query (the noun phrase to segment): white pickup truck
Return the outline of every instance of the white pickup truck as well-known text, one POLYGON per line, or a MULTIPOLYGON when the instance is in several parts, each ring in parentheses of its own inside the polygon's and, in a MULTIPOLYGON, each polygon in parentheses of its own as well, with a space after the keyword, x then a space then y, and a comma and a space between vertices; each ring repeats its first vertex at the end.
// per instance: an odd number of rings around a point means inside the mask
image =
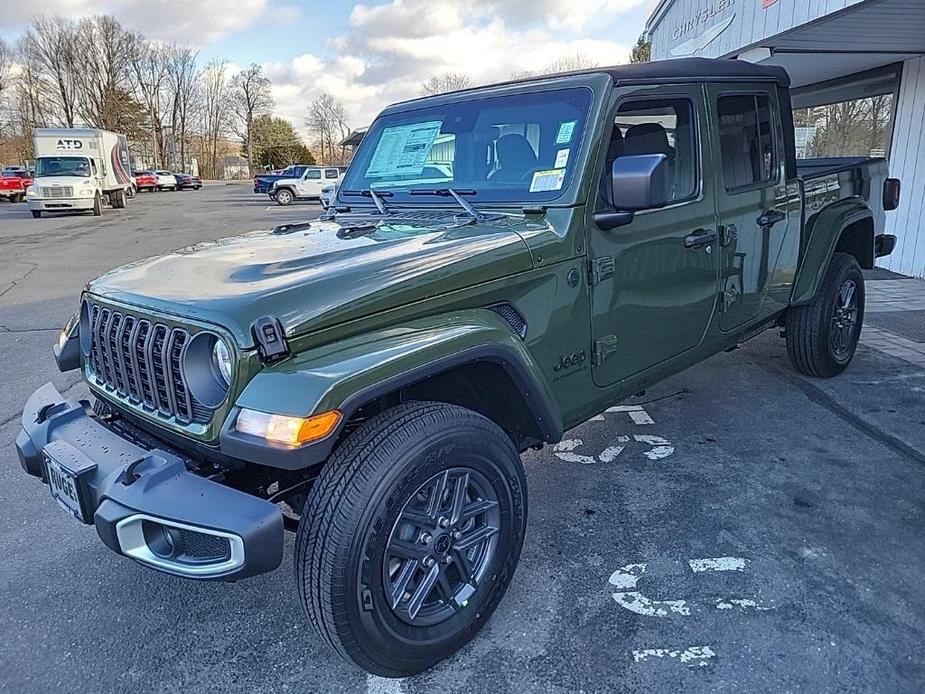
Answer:
POLYGON ((132 186, 130 159, 125 135, 96 129, 76 129, 38 128, 34 134, 34 147, 36 156, 34 181, 27 191, 26 198, 33 217, 40 218, 46 212, 91 211, 95 215, 101 215, 105 199, 114 208, 124 208, 132 186))

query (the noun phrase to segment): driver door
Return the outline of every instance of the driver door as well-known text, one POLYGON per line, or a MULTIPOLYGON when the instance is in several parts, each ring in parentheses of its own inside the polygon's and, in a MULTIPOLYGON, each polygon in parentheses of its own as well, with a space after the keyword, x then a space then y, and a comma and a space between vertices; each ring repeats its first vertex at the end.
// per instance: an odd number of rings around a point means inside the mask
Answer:
POLYGON ((322 173, 321 169, 307 169, 298 184, 298 189, 299 197, 319 197, 321 193, 321 189, 322 173))
MULTIPOLYGON (((715 311, 718 277, 713 176, 703 176, 701 133, 708 123, 701 85, 667 85, 623 89, 616 113, 614 128, 602 174, 601 196, 609 196, 609 177, 604 175, 618 155, 664 154, 669 161, 669 204, 663 208, 636 212, 630 224, 604 231, 591 221, 589 234, 594 382, 600 386, 609 386, 662 365, 699 346, 715 311)), ((606 198, 599 205, 608 206, 606 198)))

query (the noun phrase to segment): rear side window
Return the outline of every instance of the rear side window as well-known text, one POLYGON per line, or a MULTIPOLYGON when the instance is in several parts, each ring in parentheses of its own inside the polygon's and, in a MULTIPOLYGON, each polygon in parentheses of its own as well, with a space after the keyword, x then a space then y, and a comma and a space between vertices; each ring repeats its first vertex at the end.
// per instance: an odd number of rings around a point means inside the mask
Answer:
POLYGON ((771 101, 767 94, 724 95, 718 99, 719 135, 721 149, 723 180, 728 191, 776 180, 777 156, 774 143, 771 101))
POLYGON ((692 102, 685 98, 655 98, 625 102, 621 105, 617 114, 608 157, 608 170, 614 158, 627 155, 665 154, 668 160, 670 184, 670 201, 675 202, 693 197, 698 191, 697 149, 692 102))
POLYGON ((326 179, 337 179, 339 175, 338 169, 326 169, 324 174, 326 179))

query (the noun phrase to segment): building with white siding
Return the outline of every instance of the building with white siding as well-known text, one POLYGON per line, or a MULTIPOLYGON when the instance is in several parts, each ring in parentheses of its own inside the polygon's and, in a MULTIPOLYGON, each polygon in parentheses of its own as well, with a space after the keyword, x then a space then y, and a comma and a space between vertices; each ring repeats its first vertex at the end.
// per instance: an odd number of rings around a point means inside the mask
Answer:
POLYGON ((880 265, 902 274, 925 277, 925 0, 661 0, 646 24, 654 60, 691 56, 735 58, 786 67, 792 78, 795 123, 800 134, 801 155, 809 156, 888 156, 892 175, 901 178, 903 190, 899 209, 887 215, 887 232, 897 236, 897 246, 892 255, 881 260, 880 265))

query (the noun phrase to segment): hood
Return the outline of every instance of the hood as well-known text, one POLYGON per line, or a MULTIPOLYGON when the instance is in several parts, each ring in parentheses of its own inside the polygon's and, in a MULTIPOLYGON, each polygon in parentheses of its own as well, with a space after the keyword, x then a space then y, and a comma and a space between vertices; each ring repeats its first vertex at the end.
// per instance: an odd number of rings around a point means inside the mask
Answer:
POLYGON ((72 187, 76 189, 82 187, 95 187, 95 182, 93 177, 83 176, 49 176, 45 177, 35 177, 32 185, 51 188, 58 187, 72 187))
POLYGON ((445 213, 443 223, 434 217, 440 213, 426 212, 423 220, 381 221, 374 226, 348 228, 333 221, 312 221, 310 228, 294 224, 295 230, 259 231, 201 244, 118 268, 92 281, 87 288, 92 294, 155 311, 213 323, 231 330, 242 348, 254 345, 249 328, 258 317, 272 315, 281 321, 287 336, 291 337, 448 292, 472 286, 533 268, 530 252, 515 228, 524 221, 519 217, 504 217, 476 224, 445 213))

